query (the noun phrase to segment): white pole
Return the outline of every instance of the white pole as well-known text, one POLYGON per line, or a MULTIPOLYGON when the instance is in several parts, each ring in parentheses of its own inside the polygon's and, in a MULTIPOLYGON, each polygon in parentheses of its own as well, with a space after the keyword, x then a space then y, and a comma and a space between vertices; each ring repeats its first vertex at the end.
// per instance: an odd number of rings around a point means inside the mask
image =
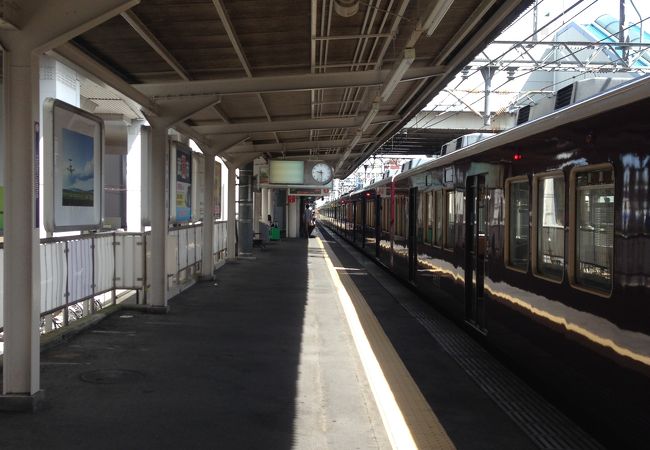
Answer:
POLYGON ((215 166, 214 155, 208 152, 205 155, 204 186, 205 191, 204 196, 203 238, 202 251, 202 278, 211 279, 213 275, 214 266, 213 261, 212 248, 214 224, 214 200, 215 166))
POLYGON ((228 184, 227 207, 227 251, 226 249, 227 259, 234 259, 236 256, 236 214, 235 210, 236 202, 235 204, 236 186, 236 168, 231 165, 228 169, 228 184))
POLYGON ((39 151, 36 133, 40 133, 39 112, 39 59, 27 49, 14 48, 14 51, 4 51, 4 147, 5 151, 4 230, 4 329, 3 392, 4 396, 17 396, 24 400, 25 409, 33 408, 32 396, 40 390, 39 318, 40 308, 40 267, 39 244, 39 222, 35 214, 37 198, 34 188, 38 181, 35 177, 35 154, 39 151))
POLYGON ((166 160, 168 153, 168 146, 167 127, 151 122, 151 133, 152 169, 150 177, 151 201, 150 209, 151 213, 151 289, 150 304, 155 307, 167 307, 167 271, 166 267, 168 224, 168 206, 166 178, 167 169, 166 160))

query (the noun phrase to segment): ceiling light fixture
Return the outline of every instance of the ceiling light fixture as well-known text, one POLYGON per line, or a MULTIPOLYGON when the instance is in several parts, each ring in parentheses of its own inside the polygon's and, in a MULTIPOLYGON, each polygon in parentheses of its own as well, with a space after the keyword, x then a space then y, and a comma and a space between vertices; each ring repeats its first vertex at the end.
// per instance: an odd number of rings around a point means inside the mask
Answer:
POLYGON ((393 70, 382 90, 380 97, 382 102, 386 102, 391 95, 406 72, 414 61, 415 59, 415 50, 412 48, 406 48, 401 58, 393 70))
POLYGON ((448 11, 454 2, 454 0, 439 0, 432 9, 428 15, 421 28, 426 30, 426 35, 430 37, 441 22, 448 11))

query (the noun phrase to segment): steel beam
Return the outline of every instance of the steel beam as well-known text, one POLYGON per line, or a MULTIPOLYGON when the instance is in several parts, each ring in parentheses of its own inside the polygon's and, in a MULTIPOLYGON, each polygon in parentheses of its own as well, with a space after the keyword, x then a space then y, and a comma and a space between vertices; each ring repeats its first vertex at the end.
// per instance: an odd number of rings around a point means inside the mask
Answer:
POLYGON ((346 40, 366 39, 371 38, 392 38, 394 35, 390 33, 369 33, 367 34, 344 35, 326 36, 316 36, 312 37, 312 40, 321 41, 346 40))
MULTIPOLYGON (((349 117, 345 118, 306 119, 300 120, 291 120, 268 122, 251 122, 231 124, 227 124, 203 125, 194 127, 199 133, 207 135, 242 134, 248 134, 266 132, 295 131, 317 129, 344 128, 352 128, 359 127, 363 121, 363 117, 349 117)), ((402 116, 396 115, 377 115, 371 124, 378 124, 400 120, 402 116)))
POLYGON ((169 64, 180 77, 187 81, 190 81, 190 76, 178 61, 145 25, 133 11, 129 10, 122 13, 121 15, 127 22, 150 47, 169 64))
MULTIPOLYGON (((313 150, 328 149, 342 147, 349 145, 351 141, 350 139, 344 139, 340 140, 305 141, 299 142, 289 142, 278 144, 256 144, 252 143, 234 146, 228 150, 231 152, 257 152, 261 153, 274 152, 286 152, 288 153, 298 151, 313 150)), ((363 138, 358 142, 365 144, 374 142, 373 138, 363 138)))
POLYGON ((91 57, 76 46, 70 43, 66 43, 54 49, 53 56, 58 59, 68 63, 75 67, 81 68, 83 72, 88 72, 102 82, 110 86, 125 97, 134 101, 146 110, 155 115, 159 115, 159 106, 146 95, 134 88, 126 82, 118 75, 91 57))
MULTIPOLYGON (((474 33, 469 40, 454 56, 447 66, 445 75, 428 83, 424 89, 418 92, 417 97, 413 94, 414 99, 409 98, 408 108, 402 112, 402 119, 389 125, 378 137, 378 140, 368 148, 366 154, 370 154, 381 146, 398 130, 406 124, 417 111, 421 110, 426 103, 432 98, 435 93, 442 89, 442 84, 458 71, 463 64, 483 45, 485 41, 499 26, 521 3, 517 0, 506 0, 488 19, 479 30, 474 33)), ((434 66, 444 60, 441 56, 433 62, 434 66)), ((347 176, 352 171, 348 168, 343 175, 347 176)))
MULTIPOLYGON (((164 98, 195 95, 232 94, 242 94, 320 89, 353 87, 376 86, 382 85, 392 73, 389 69, 367 71, 326 73, 259 77, 177 82, 142 84, 131 85, 142 93, 152 98, 164 98)), ((446 71, 444 66, 410 68, 401 80, 406 81, 440 76, 446 71)))
MULTIPOLYGON (((251 66, 246 56, 240 41, 235 31, 229 16, 221 0, 213 0, 213 4, 216 9, 225 31, 239 59, 246 74, 249 79, 253 77, 251 66)), ((261 93, 257 93, 258 100, 259 100, 263 110, 269 122, 273 120, 272 119, 269 113, 266 103, 262 97, 261 93)), ((275 138, 278 143, 279 139, 276 133, 275 138)))
POLYGON ((37 54, 41 54, 67 42, 76 37, 140 3, 140 0, 94 0, 90 2, 83 2, 81 7, 78 0, 60 0, 54 1, 32 0, 21 0, 20 5, 23 17, 23 23, 16 24, 19 29, 23 48, 28 48, 37 54))
MULTIPOLYGON (((178 61, 139 18, 133 11, 129 10, 122 13, 121 15, 127 22, 154 51, 166 61, 169 65, 183 80, 188 81, 192 79, 189 74, 185 69, 178 61)), ((217 103, 211 106, 217 112, 224 122, 229 123, 228 117, 217 103)))

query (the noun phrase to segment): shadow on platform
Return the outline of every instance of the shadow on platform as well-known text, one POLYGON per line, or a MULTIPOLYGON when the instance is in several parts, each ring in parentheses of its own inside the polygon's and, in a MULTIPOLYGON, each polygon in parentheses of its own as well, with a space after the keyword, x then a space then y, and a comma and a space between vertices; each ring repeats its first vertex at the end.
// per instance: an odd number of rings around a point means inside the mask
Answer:
POLYGON ((149 315, 133 311, 120 311, 67 343, 42 353, 42 387, 45 391, 47 405, 37 414, 0 413, 0 449, 41 449, 252 448, 290 449, 294 442, 294 423, 296 411, 296 391, 307 290, 307 240, 293 239, 269 245, 265 252, 255 252, 256 259, 229 263, 217 272, 217 281, 198 284, 171 300, 169 314, 149 315))

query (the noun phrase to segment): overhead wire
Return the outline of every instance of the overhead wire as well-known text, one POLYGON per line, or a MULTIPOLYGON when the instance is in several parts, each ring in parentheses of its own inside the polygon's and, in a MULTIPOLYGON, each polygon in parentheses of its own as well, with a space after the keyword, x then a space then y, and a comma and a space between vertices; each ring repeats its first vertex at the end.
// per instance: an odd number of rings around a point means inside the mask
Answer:
MULTIPOLYGON (((522 77, 542 68, 556 63, 572 55, 565 55, 561 57, 538 66, 524 71, 513 78, 507 80, 492 90, 496 91, 510 82, 514 79, 522 77)), ((461 112, 457 111, 433 123, 441 115, 446 113, 453 107, 457 105, 461 107, 463 102, 459 101, 447 107, 435 117, 428 120, 421 128, 425 128, 430 126, 435 125, 452 118, 461 112)), ((600 70, 605 65, 601 65, 585 71, 567 79, 556 82, 542 88, 542 90, 547 89, 565 81, 574 79, 589 73, 594 73, 600 70)), ((580 14, 593 5, 598 0, 594 0, 582 10, 572 16, 569 20, 573 20, 578 14, 580 14)), ((610 33, 603 38, 595 42, 600 43, 618 34, 618 30, 616 33, 610 33)), ((637 25, 648 18, 642 18, 638 21, 630 24, 622 30, 625 30, 637 25)), ((484 95, 469 104, 470 106, 475 104, 484 99, 484 95)), ((512 48, 503 53, 498 57, 491 60, 494 62, 499 58, 507 54, 512 48)), ((513 60, 501 70, 505 70, 517 61, 513 60)), ((474 92, 469 92, 459 99, 463 100, 474 92)), ((581 50, 588 48, 591 43, 585 43, 585 47, 581 50)), ((481 84, 474 89, 474 91, 479 89, 481 84)), ((557 31, 563 24, 557 28, 553 32, 557 31)), ((554 21, 561 16, 558 16, 552 20, 554 21)))
MULTIPOLYGON (((524 42, 531 38, 536 34, 545 29, 561 18, 565 20, 565 15, 585 0, 579 0, 557 15, 546 24, 523 39, 519 42, 524 42)), ((486 67, 494 64, 513 50, 518 48, 519 44, 513 44, 504 52, 485 63, 482 67, 486 67)), ((566 20, 569 22, 595 4, 599 0, 591 0, 593 1, 566 20)), ((535 9, 531 7, 527 10, 505 29, 504 32, 526 17, 526 16, 535 9)), ((451 105, 442 112, 444 113, 456 105, 461 106, 464 99, 470 95, 469 93, 460 97, 459 101, 451 105)), ((469 78, 481 71, 481 66, 468 74, 464 77, 469 78)), ((565 23, 565 21, 549 32, 549 36, 558 31, 565 23)), ((515 62, 513 61, 500 70, 507 70, 515 62)), ((480 83, 474 90, 480 89, 484 83, 480 83)), ((461 79, 457 86, 460 86, 465 79, 461 79)), ((430 123, 426 123, 422 128, 427 127, 430 123)), ((521 53, 515 60, 522 56, 521 53)), ((540 2, 536 7, 539 7, 540 2)), ((448 95, 445 100, 450 96, 448 95)))
MULTIPOLYGON (((567 81, 575 79, 589 73, 598 73, 604 65, 600 65, 579 73, 571 77, 550 84, 541 88, 542 91, 551 88, 567 81)), ((430 125, 436 125, 450 119, 461 112, 455 112, 452 114, 430 125)), ((550 62, 548 62, 541 67, 544 67, 556 63, 572 55, 565 55, 550 62)), ((516 78, 532 73, 540 68, 540 67, 531 69, 525 71, 515 77, 516 78)), ((623 29, 625 31, 634 26, 638 25, 642 21, 647 19, 643 18, 642 20, 628 25, 628 26, 623 29)), ((597 42, 599 43, 617 34, 618 33, 611 33, 597 42)), ((507 80, 493 90, 497 90, 513 80, 507 80)), ((468 105, 472 106, 485 98, 483 97, 479 97, 479 98, 468 105)), ((435 118, 426 123, 428 126, 435 118)), ((585 44, 585 48, 589 47, 585 44)))

